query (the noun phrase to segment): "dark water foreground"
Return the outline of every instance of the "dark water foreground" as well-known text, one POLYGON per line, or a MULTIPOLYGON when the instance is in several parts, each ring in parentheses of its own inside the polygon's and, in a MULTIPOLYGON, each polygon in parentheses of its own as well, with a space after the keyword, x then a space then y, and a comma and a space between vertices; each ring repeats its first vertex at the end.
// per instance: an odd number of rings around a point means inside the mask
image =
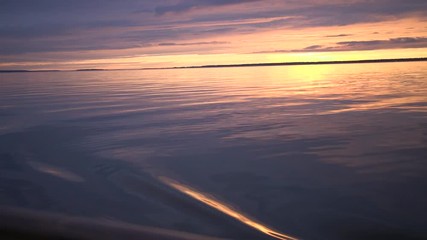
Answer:
POLYGON ((148 71, 22 73, 0 73, 0 204, 2 209, 23 208, 104 222, 125 223, 231 239, 427 239, 427 162, 427 63, 385 63, 370 64, 211 69, 191 69, 148 71))

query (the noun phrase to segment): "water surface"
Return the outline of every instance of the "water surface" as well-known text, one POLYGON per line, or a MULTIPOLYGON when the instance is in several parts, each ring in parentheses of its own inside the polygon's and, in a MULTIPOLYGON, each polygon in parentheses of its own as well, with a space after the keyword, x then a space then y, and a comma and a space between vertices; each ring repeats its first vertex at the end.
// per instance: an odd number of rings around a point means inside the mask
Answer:
POLYGON ((26 73, 5 73, 0 75, 0 204, 99 219, 108 219, 233 239, 286 239, 291 236, 300 239, 427 239, 427 210, 427 63, 380 63, 373 64, 257 67, 134 71, 26 73))

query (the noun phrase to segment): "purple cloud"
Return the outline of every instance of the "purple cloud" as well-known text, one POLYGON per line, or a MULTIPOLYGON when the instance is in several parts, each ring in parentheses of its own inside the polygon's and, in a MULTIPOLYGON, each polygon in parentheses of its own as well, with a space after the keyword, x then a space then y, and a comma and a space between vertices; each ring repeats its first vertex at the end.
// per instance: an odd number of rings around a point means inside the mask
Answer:
POLYGON ((272 50, 256 52, 254 53, 281 53, 304 52, 326 52, 349 51, 358 51, 371 50, 386 49, 409 48, 427 48, 427 37, 401 37, 399 38, 393 38, 386 40, 380 40, 358 41, 347 41, 337 42, 334 46, 330 46, 314 45, 306 47, 302 49, 292 49, 288 50, 284 49, 276 50, 272 50))
POLYGON ((217 41, 212 41, 208 42, 192 42, 178 43, 170 42, 160 43, 157 45, 162 46, 186 46, 203 45, 216 45, 225 44, 229 44, 229 42, 217 41))

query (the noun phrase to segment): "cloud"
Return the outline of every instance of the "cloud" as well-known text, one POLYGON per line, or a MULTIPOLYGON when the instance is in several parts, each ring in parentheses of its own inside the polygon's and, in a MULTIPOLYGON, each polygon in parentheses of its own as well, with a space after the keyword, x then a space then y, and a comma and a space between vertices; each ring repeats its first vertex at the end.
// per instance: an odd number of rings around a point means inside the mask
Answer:
POLYGON ((156 14, 161 15, 169 13, 180 13, 188 11, 192 9, 199 8, 212 7, 216 7, 226 5, 231 5, 243 3, 247 3, 256 1, 260 1, 258 0, 200 0, 194 1, 190 0, 190 1, 186 0, 188 1, 180 1, 179 3, 170 5, 165 5, 157 6, 154 10, 156 14))
POLYGON ((331 38, 336 38, 343 37, 354 36, 351 34, 338 34, 334 35, 327 35, 324 37, 331 38))
POLYGON ((361 51, 370 50, 389 49, 393 49, 402 48, 400 49, 409 48, 427 48, 427 37, 401 37, 399 38, 391 38, 387 40, 380 40, 358 41, 346 41, 338 42, 332 46, 312 45, 302 49, 278 50, 274 50, 254 52, 255 53, 281 53, 304 52, 327 52, 350 51, 361 51))
POLYGON ((385 49, 408 48, 422 48, 427 47, 427 37, 402 37, 398 38, 391 38, 387 40, 380 40, 358 41, 348 41, 338 42, 336 47, 329 48, 329 51, 347 51, 364 50, 385 49))
POLYGON ((310 50, 314 50, 322 48, 322 45, 313 45, 309 46, 303 49, 309 51, 310 50))
POLYGON ((178 43, 170 42, 160 43, 157 45, 162 46, 186 46, 203 45, 216 45, 225 44, 229 44, 229 42, 219 41, 212 41, 208 42, 196 42, 178 43))

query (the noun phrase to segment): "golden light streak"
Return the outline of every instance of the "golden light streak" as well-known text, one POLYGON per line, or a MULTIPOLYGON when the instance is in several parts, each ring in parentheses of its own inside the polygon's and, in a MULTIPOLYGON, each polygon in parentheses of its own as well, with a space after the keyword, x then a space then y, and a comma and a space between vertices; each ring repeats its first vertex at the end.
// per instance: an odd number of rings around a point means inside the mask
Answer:
POLYGON ((223 203, 208 196, 189 187, 168 178, 164 177, 158 177, 162 182, 183 193, 223 213, 251 227, 261 232, 277 239, 284 240, 297 240, 297 238, 292 237, 279 232, 272 229, 266 226, 260 222, 250 218, 239 212, 235 210, 223 203))

